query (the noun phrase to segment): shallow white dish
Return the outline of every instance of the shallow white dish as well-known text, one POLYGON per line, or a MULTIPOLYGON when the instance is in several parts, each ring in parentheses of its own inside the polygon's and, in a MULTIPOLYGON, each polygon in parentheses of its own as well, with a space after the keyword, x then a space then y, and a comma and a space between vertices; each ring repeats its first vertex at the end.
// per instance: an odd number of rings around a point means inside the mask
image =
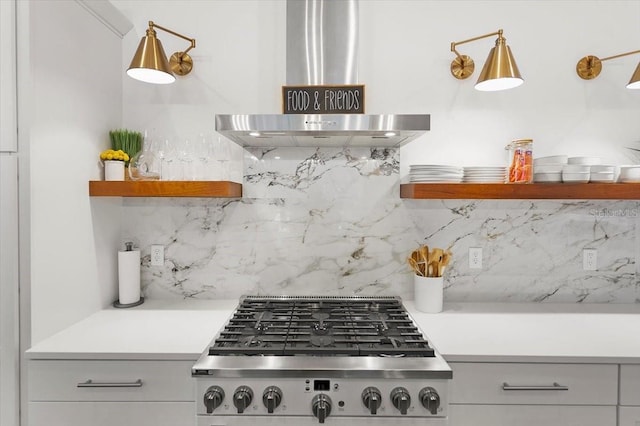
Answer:
POLYGON ((562 173, 584 173, 589 174, 590 172, 590 167, 592 167, 588 165, 570 164, 566 164, 568 165, 564 165, 562 169, 562 173))
POLYGON ((629 183, 640 182, 640 165, 626 165, 624 166, 620 166, 620 172, 618 180, 624 183, 629 183))
POLYGON ((566 155, 556 155, 554 156, 548 156, 544 157, 534 158, 534 166, 536 165, 549 164, 566 164, 568 160, 568 156, 566 155))
POLYGON ((601 161, 600 157, 569 157, 568 160, 568 164, 593 165, 598 165, 602 162, 601 161))
POLYGON ((590 178, 590 172, 564 172, 563 170, 562 175, 562 182, 584 183, 588 183, 590 178))
POLYGON ((593 174, 593 172, 608 172, 615 173, 616 169, 617 166, 609 165, 592 165, 590 166, 590 170, 593 174))
POLYGON ((544 164, 534 165, 534 173, 561 173, 565 165, 563 164, 557 163, 559 164, 544 164))
POLYGON ((555 173, 534 173, 533 178, 535 183, 536 182, 562 182, 562 173, 557 172, 555 173))
POLYGON ((590 175, 590 182, 610 183, 615 182, 615 176, 614 172, 591 172, 590 175))

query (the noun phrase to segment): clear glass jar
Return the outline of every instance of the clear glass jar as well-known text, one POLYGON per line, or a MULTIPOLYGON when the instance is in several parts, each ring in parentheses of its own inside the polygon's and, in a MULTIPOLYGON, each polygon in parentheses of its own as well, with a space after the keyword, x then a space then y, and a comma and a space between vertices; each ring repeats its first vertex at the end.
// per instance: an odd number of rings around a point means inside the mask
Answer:
POLYGON ((130 179, 133 180, 160 180, 160 165, 159 158, 155 152, 155 148, 153 141, 145 138, 143 142, 143 148, 130 159, 128 170, 130 179))
POLYGON ((509 152, 509 168, 508 172, 507 183, 533 183, 533 156, 532 152, 533 146, 533 139, 519 139, 513 141, 505 147, 509 152))

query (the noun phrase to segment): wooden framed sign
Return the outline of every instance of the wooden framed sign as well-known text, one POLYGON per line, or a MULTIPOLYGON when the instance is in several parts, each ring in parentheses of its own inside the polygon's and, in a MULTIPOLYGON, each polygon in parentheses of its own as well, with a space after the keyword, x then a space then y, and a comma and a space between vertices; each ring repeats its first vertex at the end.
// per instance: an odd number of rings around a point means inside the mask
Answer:
POLYGON ((283 114, 364 114, 364 85, 348 85, 326 86, 314 85, 316 86, 282 86, 283 106, 283 114))

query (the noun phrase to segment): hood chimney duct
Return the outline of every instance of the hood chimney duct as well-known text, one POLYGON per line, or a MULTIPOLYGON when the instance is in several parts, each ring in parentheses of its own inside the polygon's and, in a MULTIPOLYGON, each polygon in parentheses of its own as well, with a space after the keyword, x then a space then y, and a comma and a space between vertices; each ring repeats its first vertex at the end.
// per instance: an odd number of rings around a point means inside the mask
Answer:
POLYGON ((345 85, 358 83, 358 63, 359 13, 358 0, 287 0, 286 9, 287 16, 286 35, 286 81, 288 85, 345 85))

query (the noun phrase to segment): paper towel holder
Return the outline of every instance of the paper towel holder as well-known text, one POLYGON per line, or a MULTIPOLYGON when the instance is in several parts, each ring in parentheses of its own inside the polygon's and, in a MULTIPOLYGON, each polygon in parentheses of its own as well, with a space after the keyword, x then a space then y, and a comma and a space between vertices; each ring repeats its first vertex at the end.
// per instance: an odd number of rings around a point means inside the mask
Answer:
POLYGON ((141 296, 139 300, 136 302, 127 304, 123 304, 119 303, 119 299, 113 302, 113 307, 118 308, 129 308, 133 307, 138 306, 144 303, 144 297, 141 296))
MULTIPOLYGON (((138 306, 144 303, 144 297, 141 296, 138 301, 137 301, 130 303, 120 303, 119 299, 114 302, 113 303, 113 307, 118 308, 129 308, 133 307, 138 306)), ((126 242, 125 245, 125 251, 128 252, 133 251, 133 242, 126 242)))

